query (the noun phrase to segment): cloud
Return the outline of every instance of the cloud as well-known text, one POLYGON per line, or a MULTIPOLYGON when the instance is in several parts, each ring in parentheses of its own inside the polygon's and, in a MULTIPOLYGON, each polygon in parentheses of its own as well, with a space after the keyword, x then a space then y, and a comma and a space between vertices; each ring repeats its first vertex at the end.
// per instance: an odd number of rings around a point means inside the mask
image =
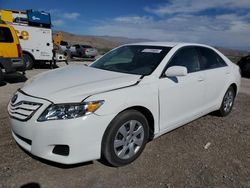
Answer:
POLYGON ((170 0, 169 2, 155 6, 156 7, 145 7, 145 10, 150 13, 157 14, 155 15, 161 16, 171 14, 177 14, 182 13, 180 14, 191 13, 195 13, 200 12, 211 9, 232 9, 232 10, 237 8, 248 9, 250 8, 250 1, 248 0, 242 0, 238 1, 234 0, 225 0, 221 1, 215 0, 209 0, 204 1, 196 0, 170 0))
POLYGON ((159 19, 147 18, 138 16, 128 17, 118 17, 111 20, 100 23, 90 29, 93 34, 100 35, 123 36, 133 38, 140 38, 149 39, 157 41, 178 41, 189 42, 204 43, 217 46, 223 46, 233 48, 237 48, 246 49, 250 50, 250 25, 246 19, 246 15, 240 16, 236 14, 227 14, 215 16, 211 17, 202 15, 199 16, 195 15, 182 15, 184 14, 171 17, 159 19))
POLYGON ((131 38, 143 38, 158 41, 176 41, 189 42, 204 43, 217 46, 222 46, 232 48, 237 48, 250 50, 250 0, 242 0, 238 1, 232 0, 225 0, 221 1, 215 0, 208 0, 204 1, 196 0, 170 0, 165 3, 157 4, 154 6, 144 8, 145 12, 145 15, 140 15, 117 17, 110 20, 102 21, 96 25, 89 29, 93 34, 100 35, 104 35, 123 36, 131 38))
POLYGON ((64 27, 70 24, 71 22, 72 24, 72 21, 77 19, 77 18, 81 16, 80 13, 76 12, 65 12, 61 10, 57 9, 51 9, 46 12, 49 12, 51 15, 52 23, 56 28, 57 29, 65 29, 64 27))
POLYGON ((127 16, 123 17, 118 17, 113 20, 119 23, 132 24, 142 24, 150 22, 153 20, 152 17, 144 16, 143 17, 137 16, 127 16))
POLYGON ((80 14, 76 12, 71 12, 73 13, 66 13, 62 14, 63 17, 67 19, 73 19, 71 20, 76 19, 80 16, 80 14))
POLYGON ((55 19, 57 20, 53 20, 53 25, 57 27, 60 26, 64 25, 66 23, 64 21, 60 19, 55 19))

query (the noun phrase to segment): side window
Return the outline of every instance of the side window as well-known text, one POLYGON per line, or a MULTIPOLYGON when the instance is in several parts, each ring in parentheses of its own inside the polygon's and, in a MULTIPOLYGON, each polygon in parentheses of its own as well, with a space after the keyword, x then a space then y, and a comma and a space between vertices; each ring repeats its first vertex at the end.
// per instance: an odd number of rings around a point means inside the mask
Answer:
POLYGON ((216 68, 227 66, 227 65, 221 57, 215 52, 211 49, 210 49, 203 47, 198 47, 200 54, 200 62, 201 70, 204 70, 216 68))
POLYGON ((167 68, 174 66, 183 66, 187 68, 189 74, 190 73, 195 72, 200 70, 199 61, 199 57, 197 52, 195 48, 193 47, 184 47, 186 48, 182 48, 178 51, 177 52, 167 65, 167 68))
POLYGON ((12 43, 13 41, 13 39, 10 29, 6 27, 0 27, 0 42, 8 43, 12 43))

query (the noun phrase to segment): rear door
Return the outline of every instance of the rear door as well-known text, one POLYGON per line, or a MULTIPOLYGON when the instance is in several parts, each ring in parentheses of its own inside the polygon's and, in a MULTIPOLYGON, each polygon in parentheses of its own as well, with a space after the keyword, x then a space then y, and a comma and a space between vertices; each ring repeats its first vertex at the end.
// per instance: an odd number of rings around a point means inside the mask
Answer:
POLYGON ((192 120, 196 118, 201 112, 203 105, 204 95, 205 89, 204 72, 200 71, 199 60, 199 56, 197 51, 195 47, 185 47, 178 50, 170 61, 167 65, 166 69, 172 66, 185 66, 188 71, 188 75, 184 76, 176 77, 168 77, 164 76, 159 79, 159 90, 160 112, 160 128, 162 132, 172 129, 192 120))
POLYGON ((218 106, 218 101, 221 102, 226 90, 227 90, 228 84, 227 86, 227 81, 230 75, 231 74, 230 69, 222 58, 213 50, 209 48, 203 47, 197 47, 198 52, 199 50, 200 58, 200 64, 202 72, 204 72, 206 80, 206 86, 204 102, 204 109, 214 108, 217 104, 218 106))
POLYGON ((34 27, 25 25, 16 24, 12 24, 16 31, 18 36, 23 36, 20 40, 21 48, 22 46, 23 51, 26 51, 32 54, 36 61, 37 60, 52 60, 53 53, 52 52, 53 47, 52 38, 52 30, 47 28, 38 27, 34 27))

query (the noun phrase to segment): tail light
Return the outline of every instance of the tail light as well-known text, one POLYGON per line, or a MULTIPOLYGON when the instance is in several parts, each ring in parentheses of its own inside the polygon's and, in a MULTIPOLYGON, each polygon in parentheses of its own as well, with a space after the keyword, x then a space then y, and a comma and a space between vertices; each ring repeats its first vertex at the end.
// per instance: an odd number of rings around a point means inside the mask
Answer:
POLYGON ((21 57, 22 55, 22 49, 20 45, 21 44, 17 44, 18 57, 21 57))

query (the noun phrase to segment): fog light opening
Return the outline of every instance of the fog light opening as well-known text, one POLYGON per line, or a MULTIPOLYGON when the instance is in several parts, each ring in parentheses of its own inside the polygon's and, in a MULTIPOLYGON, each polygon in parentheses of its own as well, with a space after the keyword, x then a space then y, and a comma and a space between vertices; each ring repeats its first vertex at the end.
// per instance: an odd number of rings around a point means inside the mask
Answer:
POLYGON ((55 147, 53 149, 52 153, 59 155, 65 156, 69 156, 69 153, 70 149, 68 145, 55 145, 55 147))

